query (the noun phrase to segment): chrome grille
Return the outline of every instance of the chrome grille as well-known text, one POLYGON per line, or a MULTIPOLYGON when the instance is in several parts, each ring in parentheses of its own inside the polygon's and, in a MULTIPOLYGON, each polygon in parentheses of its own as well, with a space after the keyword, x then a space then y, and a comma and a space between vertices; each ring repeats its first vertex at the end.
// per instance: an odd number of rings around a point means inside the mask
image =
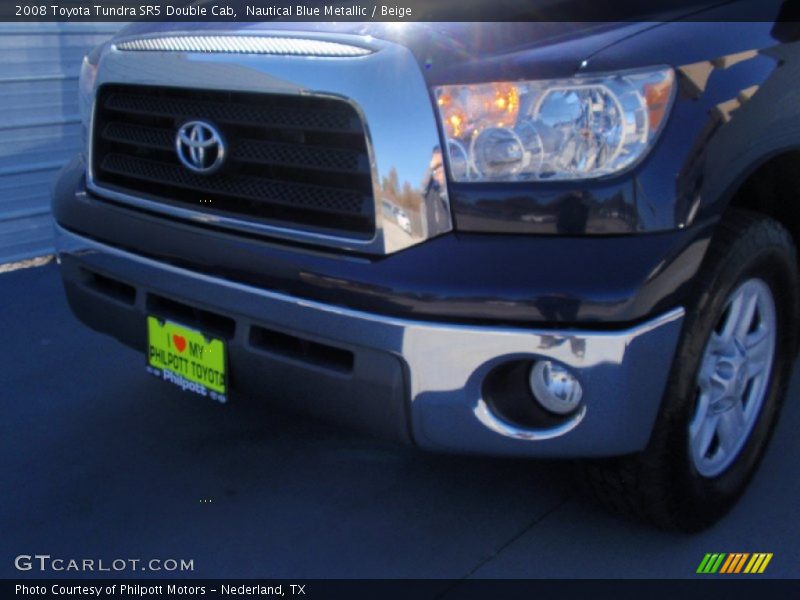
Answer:
POLYGON ((363 124, 354 108, 344 101, 329 98, 113 85, 102 86, 96 101, 92 158, 93 177, 97 186, 212 214, 349 237, 370 237, 376 230, 370 166, 363 124), (217 126, 228 143, 228 154, 223 168, 211 175, 198 175, 182 166, 175 152, 175 135, 181 124, 194 119, 206 119, 217 126))

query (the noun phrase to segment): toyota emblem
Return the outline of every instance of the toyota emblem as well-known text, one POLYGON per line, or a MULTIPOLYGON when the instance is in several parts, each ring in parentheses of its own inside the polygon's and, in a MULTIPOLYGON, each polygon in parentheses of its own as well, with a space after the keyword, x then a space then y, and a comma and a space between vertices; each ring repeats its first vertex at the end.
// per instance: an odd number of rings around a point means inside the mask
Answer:
POLYGON ((195 173, 206 175, 213 173, 221 167, 226 157, 226 146, 222 136, 215 126, 208 122, 196 120, 184 123, 178 130, 175 141, 176 151, 179 159, 184 166, 195 173))

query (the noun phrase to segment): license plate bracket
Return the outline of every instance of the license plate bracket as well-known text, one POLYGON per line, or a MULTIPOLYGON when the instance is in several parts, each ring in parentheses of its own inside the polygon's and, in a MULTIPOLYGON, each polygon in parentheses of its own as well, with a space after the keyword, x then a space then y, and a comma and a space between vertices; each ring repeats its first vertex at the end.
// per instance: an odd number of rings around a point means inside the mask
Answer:
POLYGON ((224 339, 214 337, 193 328, 148 314, 147 321, 148 348, 146 363, 148 372, 182 389, 224 403, 228 398, 227 375, 227 348, 224 339))

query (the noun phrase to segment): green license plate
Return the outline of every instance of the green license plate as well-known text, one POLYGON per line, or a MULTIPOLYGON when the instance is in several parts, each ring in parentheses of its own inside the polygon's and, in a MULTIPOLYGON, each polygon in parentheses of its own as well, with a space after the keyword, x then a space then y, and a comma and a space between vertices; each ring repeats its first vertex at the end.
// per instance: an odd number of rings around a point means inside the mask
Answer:
POLYGON ((223 403, 227 400, 226 346, 223 340, 209 336, 198 331, 170 321, 162 320, 152 316, 147 316, 148 337, 147 370, 152 374, 187 391, 193 392, 223 403))

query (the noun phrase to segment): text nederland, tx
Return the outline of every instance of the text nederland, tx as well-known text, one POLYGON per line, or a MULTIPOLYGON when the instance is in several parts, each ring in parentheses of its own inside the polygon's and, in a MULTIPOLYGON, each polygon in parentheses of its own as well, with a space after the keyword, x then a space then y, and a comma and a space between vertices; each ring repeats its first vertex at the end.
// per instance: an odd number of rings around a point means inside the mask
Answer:
MULTIPOLYGON (((194 596, 217 592, 217 588, 208 588, 204 585, 198 586, 171 584, 151 585, 129 584, 92 585, 74 585, 54 584, 49 586, 37 585, 15 584, 15 594, 19 596, 43 596, 49 593, 54 596, 62 596, 79 597, 83 596, 94 597, 113 596, 117 594, 128 596, 180 596, 187 595, 194 596)), ((306 594, 305 585, 297 584, 281 584, 270 586, 260 585, 220 585, 219 590, 221 595, 301 596, 306 594)))

